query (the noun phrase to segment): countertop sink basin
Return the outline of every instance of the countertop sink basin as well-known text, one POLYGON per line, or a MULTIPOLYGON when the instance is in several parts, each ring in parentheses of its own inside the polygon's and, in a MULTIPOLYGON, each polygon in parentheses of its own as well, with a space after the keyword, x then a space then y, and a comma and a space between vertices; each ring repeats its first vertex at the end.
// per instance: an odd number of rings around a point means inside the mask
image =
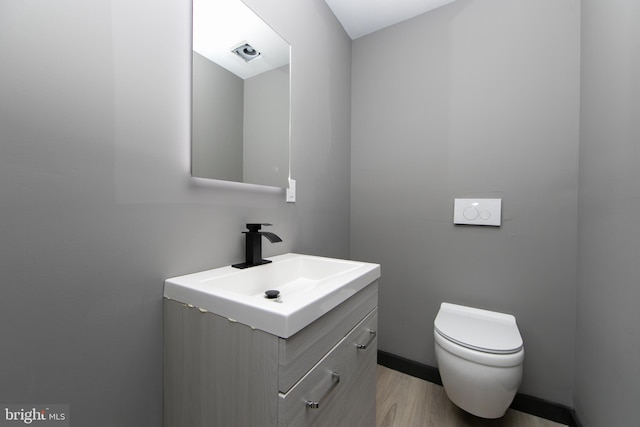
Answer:
POLYGON ((171 299, 214 313, 284 338, 288 338, 344 301, 380 277, 380 266, 376 264, 354 261, 289 253, 269 258, 272 263, 241 270, 229 266, 171 278, 165 281, 164 296, 171 299), (267 290, 279 290, 279 297, 271 300, 264 295, 267 290))

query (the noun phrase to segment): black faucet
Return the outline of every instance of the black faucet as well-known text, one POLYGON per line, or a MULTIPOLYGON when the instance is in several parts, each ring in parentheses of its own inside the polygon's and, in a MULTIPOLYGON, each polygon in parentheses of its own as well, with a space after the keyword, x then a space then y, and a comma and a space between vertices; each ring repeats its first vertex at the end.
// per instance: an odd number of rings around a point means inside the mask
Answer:
POLYGON ((243 269, 273 262, 269 260, 262 259, 262 236, 266 237, 271 243, 282 242, 281 238, 275 234, 270 232, 260 231, 262 226, 270 226, 273 224, 263 223, 250 223, 245 225, 249 231, 242 231, 246 236, 246 262, 232 265, 232 267, 243 269))

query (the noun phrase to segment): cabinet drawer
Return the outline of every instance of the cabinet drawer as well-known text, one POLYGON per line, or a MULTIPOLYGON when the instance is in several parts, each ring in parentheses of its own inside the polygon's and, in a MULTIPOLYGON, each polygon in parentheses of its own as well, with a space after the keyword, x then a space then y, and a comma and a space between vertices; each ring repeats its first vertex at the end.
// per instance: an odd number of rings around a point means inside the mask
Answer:
POLYGON ((375 330, 377 323, 377 309, 375 309, 361 322, 286 394, 279 394, 278 421, 279 427, 335 427, 339 426, 352 427, 357 425, 368 426, 375 425, 375 384, 376 338, 368 331, 375 330), (368 344, 365 349, 359 349, 357 344, 368 344), (364 415, 360 409, 373 412, 364 415), (349 413, 357 415, 353 419, 349 419, 349 413), (349 410, 356 407, 358 411, 349 410))
POLYGON ((278 427, 318 427, 322 426, 331 427, 341 426, 347 408, 344 397, 344 391, 346 360, 343 346, 338 346, 328 354, 310 371, 286 394, 280 394, 278 409, 278 427), (318 407, 308 407, 307 402, 316 402, 318 407))
POLYGON ((355 325, 377 306, 378 294, 378 282, 375 281, 341 304, 293 336, 286 339, 279 339, 279 392, 286 393, 298 381, 330 350, 353 329, 355 325))

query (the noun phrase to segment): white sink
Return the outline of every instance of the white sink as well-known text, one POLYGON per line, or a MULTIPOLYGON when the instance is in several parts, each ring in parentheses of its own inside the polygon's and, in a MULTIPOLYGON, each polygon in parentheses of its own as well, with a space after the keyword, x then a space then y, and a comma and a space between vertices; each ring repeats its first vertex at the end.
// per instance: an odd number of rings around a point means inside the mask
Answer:
POLYGON ((165 281, 164 296, 228 318, 284 338, 288 338, 350 297, 380 277, 380 266, 376 264, 290 253, 269 258, 272 263, 241 270, 230 266, 171 278, 165 281), (279 290, 281 295, 276 299, 267 299, 264 292, 268 290, 279 290))

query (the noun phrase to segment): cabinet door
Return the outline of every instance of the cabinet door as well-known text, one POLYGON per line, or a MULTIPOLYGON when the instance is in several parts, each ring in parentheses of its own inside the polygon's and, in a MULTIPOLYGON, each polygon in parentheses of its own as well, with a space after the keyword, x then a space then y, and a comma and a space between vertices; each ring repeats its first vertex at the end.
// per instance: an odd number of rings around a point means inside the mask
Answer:
POLYGON ((205 313, 175 301, 165 299, 164 322, 164 427, 273 427, 277 425, 277 408, 278 404, 277 387, 278 338, 267 333, 210 313, 205 313))
POLYGON ((346 370, 349 374, 345 384, 345 397, 348 407, 343 426, 354 427, 374 427, 376 423, 376 386, 377 372, 376 368, 377 362, 377 307, 361 322, 347 338, 346 359, 346 370))

